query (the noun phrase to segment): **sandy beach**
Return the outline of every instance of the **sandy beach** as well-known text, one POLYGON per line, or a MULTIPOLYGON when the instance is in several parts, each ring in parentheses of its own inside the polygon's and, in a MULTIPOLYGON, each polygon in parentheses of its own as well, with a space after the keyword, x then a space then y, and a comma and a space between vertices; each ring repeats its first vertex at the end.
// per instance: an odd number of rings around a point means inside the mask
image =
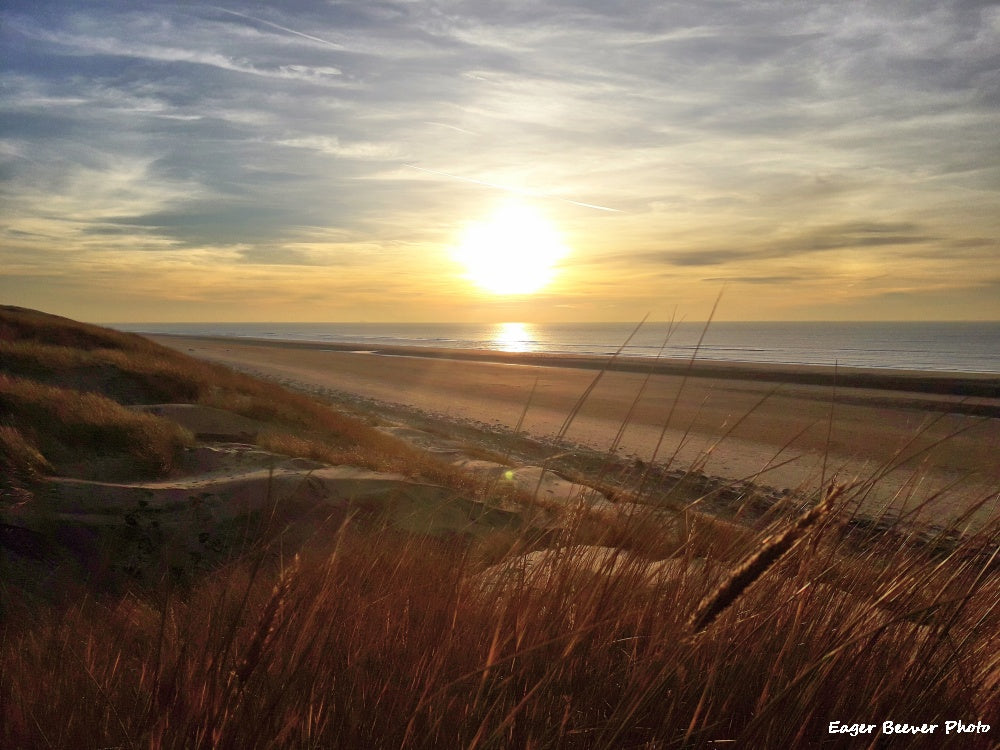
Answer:
POLYGON ((992 495, 994 508, 1000 481, 1000 381, 994 376, 924 373, 710 362, 620 361, 610 370, 601 370, 607 361, 583 357, 419 349, 381 349, 376 352, 326 344, 151 335, 154 340, 193 355, 319 393, 347 395, 415 408, 445 423, 456 420, 512 429, 521 421, 521 430, 541 438, 560 438, 601 451, 615 449, 620 456, 652 459, 682 469, 695 465, 709 475, 732 479, 747 479, 776 488, 802 488, 836 477, 839 481, 862 480, 884 473, 868 500, 873 509, 887 502, 923 497, 942 488, 950 488, 934 512, 946 517, 968 502, 992 495), (588 389, 589 393, 571 424, 565 422, 588 389))

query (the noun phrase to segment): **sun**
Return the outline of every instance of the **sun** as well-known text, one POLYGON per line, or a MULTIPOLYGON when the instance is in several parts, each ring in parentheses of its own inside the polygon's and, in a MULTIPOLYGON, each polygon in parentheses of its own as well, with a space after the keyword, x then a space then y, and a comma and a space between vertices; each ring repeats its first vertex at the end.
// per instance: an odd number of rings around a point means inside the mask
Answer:
POLYGON ((461 242, 455 253, 456 260, 464 266, 467 278, 486 291, 499 295, 531 294, 540 290, 549 284, 556 274, 556 264, 568 251, 555 228, 544 216, 530 206, 519 203, 508 203, 498 208, 489 219, 469 225, 463 234, 461 242))

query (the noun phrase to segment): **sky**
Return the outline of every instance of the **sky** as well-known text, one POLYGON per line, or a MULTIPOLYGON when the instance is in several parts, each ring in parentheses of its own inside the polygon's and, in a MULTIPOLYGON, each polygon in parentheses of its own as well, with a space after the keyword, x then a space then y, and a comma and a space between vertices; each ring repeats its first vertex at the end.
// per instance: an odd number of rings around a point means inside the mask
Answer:
POLYGON ((705 319, 721 294, 716 320, 1000 320, 1000 3, 938 0, 847 2, 600 0, 396 0, 185 3, 3 0, 0 17, 0 301, 95 322, 204 321, 604 321, 705 319), (542 274, 547 283, 487 287, 459 260, 470 252, 493 253, 484 265, 510 277, 542 274), (486 248, 467 245, 518 210, 534 218, 486 248), (545 255, 549 269, 530 265, 545 255))

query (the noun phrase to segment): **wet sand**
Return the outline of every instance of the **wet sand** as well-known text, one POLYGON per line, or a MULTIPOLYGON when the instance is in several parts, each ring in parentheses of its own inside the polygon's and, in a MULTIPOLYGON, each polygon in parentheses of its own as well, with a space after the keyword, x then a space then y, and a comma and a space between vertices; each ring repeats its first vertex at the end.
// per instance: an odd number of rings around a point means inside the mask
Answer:
POLYGON ((559 437, 596 449, 685 468, 696 465, 707 474, 733 479, 751 479, 776 488, 799 488, 825 481, 865 479, 885 472, 867 501, 873 507, 906 497, 922 497, 943 487, 953 488, 934 511, 943 516, 980 497, 996 497, 1000 481, 1000 380, 997 376, 711 362, 620 360, 609 370, 605 358, 383 347, 376 352, 340 345, 163 335, 149 338, 197 357, 230 365, 290 384, 409 406, 446 419, 468 420, 512 428, 523 418, 522 430, 542 438, 559 437), (589 390, 570 425, 566 419, 589 390))

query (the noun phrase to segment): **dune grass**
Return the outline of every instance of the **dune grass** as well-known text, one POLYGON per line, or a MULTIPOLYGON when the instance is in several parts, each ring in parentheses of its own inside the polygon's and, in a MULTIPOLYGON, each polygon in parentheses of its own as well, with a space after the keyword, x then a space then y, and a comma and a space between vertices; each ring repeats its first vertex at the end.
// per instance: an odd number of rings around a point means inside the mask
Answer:
MULTIPOLYGON (((774 513, 752 528, 694 513, 668 514, 651 502, 615 520, 585 511, 550 533, 504 531, 477 541, 412 536, 353 518, 318 523, 309 543, 289 552, 279 534, 249 539, 243 553, 182 591, 169 584, 116 597, 85 591, 58 603, 9 602, 0 625, 0 748, 713 748, 868 747, 993 748, 1000 723, 1000 520, 966 529, 962 517, 927 540, 895 518, 860 525, 853 514, 871 481, 800 491, 801 516, 774 513), (934 735, 832 735, 829 722, 939 724, 934 735), (548 548, 552 564, 513 575, 519 554, 548 548), (992 726, 989 734, 944 734, 945 720, 992 726), (596 543, 613 548, 609 555, 587 558, 596 543)), ((49 343, 13 341, 0 315, 0 339, 50 365, 61 357, 75 377, 94 367, 112 381, 126 372, 136 393, 151 383, 194 400, 268 422, 260 443, 285 453, 387 468, 440 481, 469 482, 452 469, 349 416, 268 383, 162 351, 80 329, 85 351, 65 331, 49 343)), ((133 413, 113 401, 57 384, 30 383, 23 374, 5 377, 0 395, 24 418, 0 429, 5 453, 35 472, 64 470, 43 432, 80 429, 79 444, 90 444, 103 419, 125 435, 133 413), (25 424, 47 426, 34 435, 25 424)), ((134 422, 142 435, 159 429, 151 418, 134 422)))
POLYGON ((12 461, 12 468, 37 472, 50 467, 54 472, 71 477, 113 479, 162 475, 170 470, 179 449, 193 443, 193 436, 175 424, 127 409, 118 403, 101 395, 44 385, 31 380, 10 377, 0 374, 0 410, 11 423, 4 441, 12 461), (24 463, 30 457, 32 465, 24 463))
MULTIPOLYGON (((113 453, 125 447, 136 453, 137 469, 148 475, 167 473, 172 465, 171 451, 191 442, 169 422, 119 407, 147 403, 194 403, 230 411, 267 424, 258 441, 262 447, 291 455, 426 478, 460 488, 469 486, 468 477, 358 418, 334 409, 314 399, 216 364, 197 360, 144 338, 19 308, 0 306, 0 416, 58 474, 92 477, 108 469, 94 452, 113 453), (83 452, 75 466, 66 465, 76 450, 83 452)), ((114 477, 123 476, 130 470, 125 463, 114 477)))
MULTIPOLYGON (((844 528, 827 519, 798 537, 801 542, 753 582, 695 572, 686 577, 646 577, 647 559, 626 552, 608 575, 576 564, 567 550, 542 588, 524 580, 503 588, 484 586, 480 568, 461 545, 345 526, 325 530, 326 541, 303 550, 295 561, 250 554, 205 580, 184 598, 94 600, 50 608, 8 624, 0 652, 4 713, 0 744, 21 747, 566 747, 709 747, 727 740, 748 747, 856 746, 825 734, 830 720, 936 722, 959 718, 995 724, 1000 587, 994 559, 983 556, 984 543, 997 541, 995 525, 962 544, 943 560, 903 544, 878 551, 885 572, 873 579, 865 560, 847 552, 844 528), (734 584, 713 621, 690 622, 707 588, 734 584), (824 582, 837 567, 837 585, 824 582)), ((930 738, 886 737, 880 746, 988 748, 985 737, 941 733, 930 738)))

